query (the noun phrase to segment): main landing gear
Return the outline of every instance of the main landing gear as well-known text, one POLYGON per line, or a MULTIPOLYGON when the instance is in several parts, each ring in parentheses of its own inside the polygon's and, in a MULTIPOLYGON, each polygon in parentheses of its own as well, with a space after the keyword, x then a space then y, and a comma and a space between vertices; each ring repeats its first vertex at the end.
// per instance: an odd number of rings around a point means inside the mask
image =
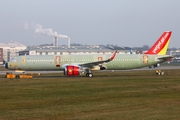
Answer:
POLYGON ((93 75, 90 69, 86 69, 86 73, 87 71, 86 76, 87 77, 93 77, 93 75))
POLYGON ((91 73, 86 73, 86 77, 93 77, 93 74, 91 73))

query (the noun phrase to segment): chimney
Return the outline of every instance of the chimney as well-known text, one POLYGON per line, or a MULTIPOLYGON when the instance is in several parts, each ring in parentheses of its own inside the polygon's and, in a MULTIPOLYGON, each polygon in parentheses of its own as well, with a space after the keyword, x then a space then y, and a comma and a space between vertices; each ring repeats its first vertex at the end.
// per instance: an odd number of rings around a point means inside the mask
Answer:
POLYGON ((70 48, 70 38, 68 38, 68 48, 70 48))
POLYGON ((54 41, 53 45, 54 47, 58 47, 58 37, 54 37, 54 41))

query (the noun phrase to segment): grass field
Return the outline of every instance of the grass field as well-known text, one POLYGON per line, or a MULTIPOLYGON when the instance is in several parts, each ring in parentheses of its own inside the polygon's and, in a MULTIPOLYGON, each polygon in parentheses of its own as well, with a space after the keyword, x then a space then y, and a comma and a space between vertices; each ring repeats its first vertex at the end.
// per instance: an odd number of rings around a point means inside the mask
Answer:
POLYGON ((79 77, 63 77, 62 75, 54 74, 49 74, 43 75, 39 77, 35 77, 32 79, 8 79, 2 78, 5 76, 0 76, 0 119, 35 119, 39 120, 46 119, 51 120, 58 119, 62 120, 85 119, 100 119, 104 120, 108 119, 113 120, 135 120, 176 120, 180 119, 180 70, 164 70, 166 75, 162 76, 156 76, 154 70, 150 70, 146 71, 120 71, 112 73, 113 72, 95 72, 93 78, 79 77))

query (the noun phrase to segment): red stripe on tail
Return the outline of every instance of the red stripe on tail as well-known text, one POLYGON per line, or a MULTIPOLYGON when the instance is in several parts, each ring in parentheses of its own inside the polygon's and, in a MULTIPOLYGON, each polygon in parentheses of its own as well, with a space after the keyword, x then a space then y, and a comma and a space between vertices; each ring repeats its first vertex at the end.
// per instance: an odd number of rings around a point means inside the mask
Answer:
POLYGON ((156 42, 145 54, 158 54, 166 45, 170 39, 172 31, 171 33, 171 31, 167 31, 165 32, 161 35, 161 36, 156 42))

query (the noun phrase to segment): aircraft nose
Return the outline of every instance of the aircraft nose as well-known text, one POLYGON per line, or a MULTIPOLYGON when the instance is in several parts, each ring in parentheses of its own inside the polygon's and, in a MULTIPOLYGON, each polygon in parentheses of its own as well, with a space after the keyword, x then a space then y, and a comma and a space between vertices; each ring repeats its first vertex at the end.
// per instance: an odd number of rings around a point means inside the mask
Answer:
POLYGON ((6 62, 4 67, 7 69, 8 69, 8 62, 6 62))

